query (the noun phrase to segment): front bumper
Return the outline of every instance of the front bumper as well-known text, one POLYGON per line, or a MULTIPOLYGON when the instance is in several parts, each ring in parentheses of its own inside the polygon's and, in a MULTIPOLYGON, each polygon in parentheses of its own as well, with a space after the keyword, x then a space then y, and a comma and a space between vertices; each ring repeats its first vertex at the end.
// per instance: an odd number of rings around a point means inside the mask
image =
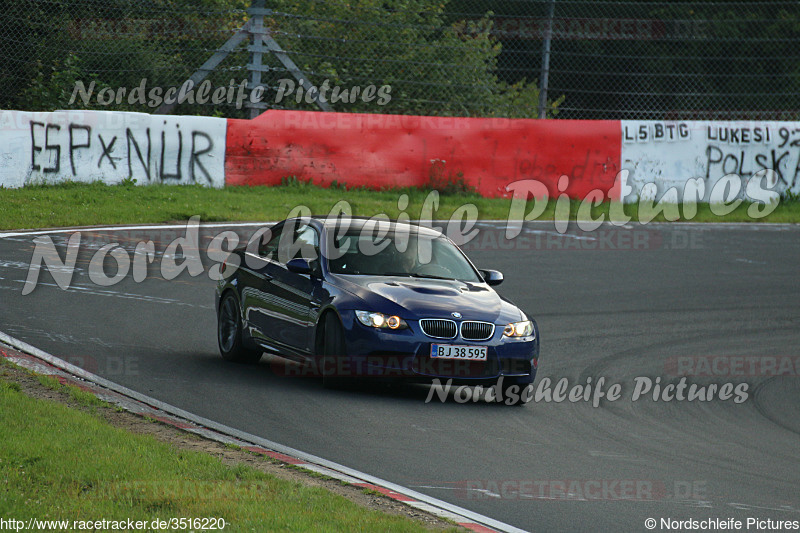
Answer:
POLYGON ((463 339, 459 336, 452 339, 434 339, 423 333, 417 320, 406 320, 409 328, 401 330, 386 330, 365 326, 356 319, 354 311, 342 311, 341 315, 347 351, 340 359, 340 373, 363 377, 387 377, 426 381, 434 379, 451 379, 468 384, 477 384, 496 381, 500 377, 505 377, 507 382, 526 384, 534 381, 538 363, 539 348, 538 329, 534 320, 534 334, 528 337, 514 338, 504 337, 502 333, 504 324, 496 324, 494 335, 486 341, 472 341, 463 339), (434 358, 430 356, 432 344, 452 344, 487 347, 487 359, 483 361, 472 361, 434 358))

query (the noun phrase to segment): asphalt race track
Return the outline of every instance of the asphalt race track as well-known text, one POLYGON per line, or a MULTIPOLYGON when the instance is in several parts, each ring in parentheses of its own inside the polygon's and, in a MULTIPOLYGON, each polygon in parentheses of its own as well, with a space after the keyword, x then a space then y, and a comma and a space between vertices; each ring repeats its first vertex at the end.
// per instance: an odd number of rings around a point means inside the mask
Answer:
MULTIPOLYGON (((515 242, 498 241, 501 224, 481 224, 481 236, 464 248, 479 267, 500 269, 507 278, 498 291, 528 311, 540 324, 542 354, 537 381, 567 379, 569 387, 605 379, 605 389, 619 383, 622 397, 615 401, 537 401, 522 407, 434 400, 426 404, 429 388, 421 385, 381 386, 366 383, 350 390, 325 390, 319 378, 282 376, 282 366, 266 356, 256 368, 224 362, 216 351, 213 283, 206 274, 164 281, 156 263, 144 283, 135 283, 131 275, 115 286, 98 287, 87 278, 87 262, 102 243, 119 241, 133 251, 137 232, 83 231, 82 249, 71 287, 64 292, 44 270, 33 294, 21 295, 33 253, 33 235, 0 238, 0 330, 113 381, 199 415, 360 470, 531 531, 645 531, 645 519, 800 520, 800 227, 784 225, 656 225, 602 228, 588 234, 571 227, 567 235, 555 234, 552 223, 532 223, 515 242), (683 372, 688 384, 746 387, 744 400, 653 401, 652 393, 632 402, 637 377, 677 384, 683 372)), ((182 230, 168 230, 156 246, 159 251, 182 230)), ((52 236, 64 258, 64 234, 52 236)), ((149 230, 145 239, 159 239, 159 231, 149 230)), ((238 228, 247 235, 255 228, 238 228)))

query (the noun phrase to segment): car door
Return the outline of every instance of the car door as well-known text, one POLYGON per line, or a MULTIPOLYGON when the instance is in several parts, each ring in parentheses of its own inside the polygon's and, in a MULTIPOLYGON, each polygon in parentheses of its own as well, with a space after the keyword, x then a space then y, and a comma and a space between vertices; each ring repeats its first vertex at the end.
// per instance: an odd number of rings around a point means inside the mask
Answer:
POLYGON ((277 225, 271 229, 271 236, 268 242, 260 243, 256 253, 246 252, 245 263, 240 271, 242 305, 245 312, 245 319, 253 338, 275 348, 275 341, 270 334, 276 330, 277 297, 274 293, 274 287, 272 283, 272 262, 276 260, 278 254, 277 250, 283 230, 282 225, 277 225))
POLYGON ((302 223, 293 228, 291 224, 286 224, 278 242, 277 253, 267 265, 266 273, 269 278, 269 305, 262 314, 264 321, 264 334, 274 341, 293 350, 307 353, 311 351, 312 334, 315 313, 312 295, 322 282, 317 275, 301 274, 289 271, 287 265, 289 260, 299 257, 307 260, 318 274, 319 270, 319 234, 313 226, 302 223))

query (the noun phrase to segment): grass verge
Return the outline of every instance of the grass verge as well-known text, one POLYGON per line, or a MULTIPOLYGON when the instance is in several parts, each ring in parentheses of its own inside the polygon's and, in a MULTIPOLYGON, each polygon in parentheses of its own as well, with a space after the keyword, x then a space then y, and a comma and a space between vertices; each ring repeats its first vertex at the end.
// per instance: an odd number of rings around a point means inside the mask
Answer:
MULTIPOLYGON (((12 368, 4 364, 0 373, 0 475, 0 516, 17 520, 68 520, 68 525, 56 525, 57 530, 75 529, 73 521, 142 521, 150 525, 155 519, 168 521, 177 518, 224 518, 226 531, 426 531, 422 524, 403 516, 390 515, 360 506, 344 497, 322 488, 279 478, 242 464, 228 464, 205 453, 178 449, 149 435, 134 434, 112 426, 101 418, 94 403, 88 412, 51 401, 29 397, 9 373, 12 368)), ((29 380, 67 398, 73 394, 56 380, 38 379, 37 375, 29 380)), ((72 397, 73 403, 82 404, 81 398, 72 397)))
MULTIPOLYGON (((438 205, 425 211, 423 207, 431 191, 424 189, 394 189, 379 191, 338 187, 324 188, 295 180, 286 180, 286 185, 275 187, 231 187, 223 189, 212 189, 199 186, 150 185, 146 186, 66 183, 55 185, 36 185, 18 189, 0 189, 0 229, 24 229, 86 225, 141 223, 158 223, 187 220, 197 214, 203 222, 222 221, 263 221, 284 219, 296 206, 306 206, 312 214, 328 214, 335 205, 344 199, 349 205, 353 215, 372 216, 383 212, 393 219, 405 212, 411 219, 428 218, 448 219, 464 205, 470 204, 480 220, 507 220, 512 212, 510 199, 486 198, 470 193, 440 195, 438 205)), ((696 215, 689 219, 684 211, 680 211, 680 219, 698 222, 800 222, 800 202, 782 202, 766 217, 755 219, 747 213, 752 204, 744 202, 731 212, 721 216, 714 213, 708 204, 698 204, 696 215)), ((624 213, 634 221, 650 219, 636 204, 624 205, 624 213)), ((537 220, 553 220, 556 216, 556 199, 551 199, 537 220)), ((604 214, 607 220, 612 203, 606 202, 590 210, 593 217, 604 214)), ((569 206, 569 219, 574 221, 578 215, 580 202, 570 201, 569 206)), ((528 213, 534 208, 530 200, 522 213, 528 213)), ((652 219, 664 222, 665 216, 661 212, 652 219)))

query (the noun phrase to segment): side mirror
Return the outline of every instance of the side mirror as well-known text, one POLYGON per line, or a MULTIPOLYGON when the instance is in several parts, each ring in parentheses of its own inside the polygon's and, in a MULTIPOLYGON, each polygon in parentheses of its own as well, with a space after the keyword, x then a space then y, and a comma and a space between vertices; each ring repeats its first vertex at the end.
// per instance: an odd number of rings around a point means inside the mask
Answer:
POLYGON ((486 283, 491 286, 495 286, 501 284, 504 279, 503 275, 500 271, 492 270, 480 270, 480 273, 486 283))
POLYGON ((289 271, 294 273, 301 274, 306 274, 310 275, 312 273, 312 269, 308 261, 302 258, 294 258, 289 261, 286 266, 289 271))

